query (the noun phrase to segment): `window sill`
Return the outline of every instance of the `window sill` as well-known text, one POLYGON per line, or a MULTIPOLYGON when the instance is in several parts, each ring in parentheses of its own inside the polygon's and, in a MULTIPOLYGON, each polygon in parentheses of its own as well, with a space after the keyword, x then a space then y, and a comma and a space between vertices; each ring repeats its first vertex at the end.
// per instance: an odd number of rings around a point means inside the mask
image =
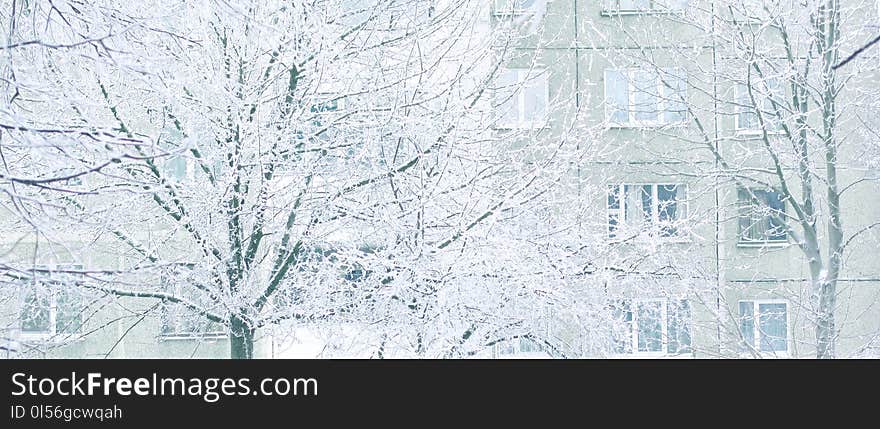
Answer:
POLYGON ((736 247, 741 248, 783 248, 788 247, 792 244, 787 240, 785 241, 769 241, 759 242, 741 241, 737 242, 736 247))
POLYGON ((639 236, 635 237, 625 238, 621 239, 617 237, 610 237, 606 240, 608 244, 623 244, 627 243, 640 244, 652 243, 667 244, 688 244, 693 242, 692 238, 684 237, 663 237, 651 236, 643 237, 639 236))
MULTIPOLYGON (((735 136, 740 137, 755 138, 760 138, 763 134, 763 130, 757 129, 735 129, 735 136)), ((784 134, 784 131, 778 130, 780 131, 767 131, 767 134, 771 136, 782 135, 784 134)))
POLYGON ((529 124, 507 125, 494 125, 492 128, 496 131, 509 132, 520 131, 543 130, 550 130, 550 125, 546 123, 544 124, 537 124, 533 125, 529 124))
POLYGON ((527 15, 534 15, 535 13, 534 11, 526 9, 520 10, 496 10, 492 11, 492 15, 498 17, 520 16, 527 15))
POLYGON ((637 122, 629 123, 619 123, 611 122, 608 127, 610 129, 653 129, 668 128, 679 129, 687 127, 687 122, 645 122, 641 123, 637 122))
POLYGON ((660 352, 655 353, 651 352, 638 352, 640 353, 618 354, 613 355, 614 358, 619 359, 694 359, 694 355, 689 353, 675 354, 671 354, 660 352))
POLYGON ((604 9, 600 12, 600 16, 606 17, 623 16, 632 16, 643 15, 647 16, 654 15, 670 15, 684 12, 681 10, 672 10, 650 9, 634 10, 604 9))
POLYGON ((205 341, 215 341, 229 338, 227 333, 207 333, 205 334, 194 335, 180 334, 175 334, 159 335, 158 340, 161 342, 170 341, 174 342, 179 341, 190 341, 194 340, 205 341))

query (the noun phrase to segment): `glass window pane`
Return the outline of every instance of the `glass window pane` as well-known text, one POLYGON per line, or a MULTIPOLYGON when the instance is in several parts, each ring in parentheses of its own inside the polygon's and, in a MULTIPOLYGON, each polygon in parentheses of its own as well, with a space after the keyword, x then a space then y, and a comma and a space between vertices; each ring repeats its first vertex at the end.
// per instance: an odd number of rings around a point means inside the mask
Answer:
POLYGON ((781 106, 785 105, 785 92, 782 80, 776 77, 767 78, 766 84, 767 95, 764 101, 764 117, 769 129, 772 130, 777 131, 781 129, 782 121, 779 115, 777 115, 776 110, 773 105, 774 100, 780 109, 780 113, 782 113, 781 106))
POLYGON ((643 218, 649 223, 653 221, 653 212, 654 208, 653 195, 653 191, 654 185, 644 185, 640 187, 641 206, 643 218))
POLYGON ((523 120, 528 123, 543 124, 546 115, 547 87, 547 79, 545 75, 530 78, 525 87, 524 98, 524 108, 525 110, 523 120))
POLYGON ((787 351, 786 303, 771 303, 769 304, 760 304, 759 309, 760 349, 761 351, 774 352, 787 351))
POLYGON ((663 87, 664 93, 664 101, 666 106, 663 120, 667 123, 680 123, 684 121, 686 117, 687 107, 685 103, 686 91, 686 75, 683 69, 676 68, 666 70, 667 74, 664 76, 665 84, 663 87))
POLYGON ((517 70, 502 70, 499 75, 496 82, 495 100, 497 116, 497 125, 502 126, 515 126, 519 118, 519 94, 516 92, 518 72, 517 70))
POLYGON ((785 204, 780 193, 773 191, 765 191, 767 207, 768 205, 770 212, 767 220, 768 228, 767 239, 772 240, 783 241, 787 239, 787 235, 784 223, 783 221, 785 212, 785 204))
POLYGON ((654 302, 642 302, 638 304, 637 323, 637 340, 639 352, 658 352, 662 351, 662 314, 663 306, 661 302, 652 301, 654 302))
POLYGON ((75 333, 80 331, 82 323, 82 316, 83 308, 81 298, 75 291, 59 290, 56 295, 56 332, 61 333, 75 333))
POLYGON ((654 71, 638 70, 633 73, 633 103, 634 117, 636 121, 657 121, 659 111, 658 76, 654 71))
POLYGON ((628 113, 629 109, 628 90, 628 81, 624 72, 617 70, 605 70, 605 89, 606 101, 608 104, 609 120, 615 123, 627 123, 629 117, 628 113))
POLYGON ((613 322, 612 327, 612 335, 613 349, 614 353, 623 354, 632 353, 632 313, 629 301, 621 300, 613 303, 611 307, 612 318, 613 322))
POLYGON ((691 353, 690 316, 690 308, 688 300, 673 300, 668 303, 667 311, 668 317, 667 338, 667 349, 670 354, 691 353))
POLYGON ((660 232, 662 236, 667 237, 677 235, 677 230, 676 223, 679 219, 678 203, 680 190, 684 188, 683 186, 671 185, 657 185, 658 213, 658 218, 660 222, 660 232))
MULTIPOLYGON (((750 301, 741 301, 739 304, 740 330, 745 343, 753 348, 755 344, 754 331, 754 303, 750 301)), ((743 346, 744 351, 748 349, 743 346)))
POLYGON ((737 116, 737 128, 740 129, 752 130, 757 128, 758 120, 746 85, 742 84, 736 87, 737 116))
MULTIPOLYGON (((629 227, 638 228, 645 224, 646 219, 650 219, 650 210, 645 211, 644 206, 643 187, 638 185, 624 185, 624 191, 623 202, 624 206, 625 224, 629 227)), ((648 203, 650 208, 650 200, 648 203)))
POLYGON ((22 332, 35 333, 50 333, 50 297, 47 291, 43 290, 36 290, 36 288, 29 289, 25 296, 22 310, 20 314, 21 328, 22 332))

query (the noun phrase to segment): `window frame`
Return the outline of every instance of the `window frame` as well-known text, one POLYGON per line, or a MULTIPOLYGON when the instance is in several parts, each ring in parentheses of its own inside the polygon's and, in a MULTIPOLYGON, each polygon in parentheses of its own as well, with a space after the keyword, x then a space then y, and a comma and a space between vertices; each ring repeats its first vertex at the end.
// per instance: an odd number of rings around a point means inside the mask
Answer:
MULTIPOLYGON (((744 90, 747 95, 747 83, 734 83, 734 104, 736 108, 734 116, 734 131, 737 136, 749 136, 754 137, 763 135, 764 130, 760 128, 748 127, 743 127, 741 123, 741 116, 744 114, 752 114, 755 118, 755 122, 758 122, 758 115, 755 106, 747 106, 741 101, 744 90)), ((782 118, 778 118, 779 121, 776 129, 768 129, 767 134, 772 136, 784 134, 782 127, 782 118)), ((783 95, 786 93, 785 84, 777 77, 769 79, 773 81, 779 81, 779 90, 783 95)), ((773 108, 772 103, 768 97, 763 100, 765 104, 761 110, 768 111, 773 108)), ((768 85, 768 91, 773 91, 768 85)))
POLYGON ((84 264, 78 263, 55 263, 51 264, 39 264, 34 267, 38 269, 47 271, 44 278, 30 280, 44 282, 48 288, 49 297, 48 320, 49 329, 45 331, 31 331, 23 329, 23 322, 22 318, 26 304, 28 290, 20 298, 20 305, 18 317, 18 328, 19 336, 22 341, 27 343, 42 342, 66 342, 79 340, 82 338, 83 324, 82 319, 75 332, 59 332, 58 327, 58 315, 59 309, 58 302, 59 298, 58 291, 56 291, 57 285, 62 283, 51 278, 51 272, 61 270, 84 270, 84 264), (48 286, 51 284, 56 284, 53 286, 48 286))
POLYGON ((689 0, 686 1, 683 7, 657 7, 659 2, 655 0, 648 0, 651 6, 646 9, 624 9, 620 7, 620 0, 603 0, 600 15, 608 17, 612 16, 631 15, 659 15, 681 13, 687 10, 690 5, 689 0))
POLYGON ((691 302, 684 298, 656 298, 622 299, 614 300, 618 303, 627 303, 623 306, 628 305, 632 320, 624 322, 629 325, 627 334, 629 341, 630 352, 613 352, 613 356, 625 358, 657 357, 676 358, 690 358, 694 356, 692 324, 693 319, 691 302), (660 318, 661 326, 660 351, 639 351, 639 316, 638 305, 645 303, 659 303, 661 308, 660 318), (690 343, 686 352, 674 353, 669 353, 669 324, 670 320, 669 307, 671 302, 686 302, 689 310, 689 317, 686 323, 690 343))
POLYGON ((510 86, 511 94, 502 103, 498 103, 498 92, 508 90, 496 87, 493 100, 495 115, 493 119, 493 128, 497 130, 523 130, 548 128, 549 124, 549 109, 550 99, 549 70, 542 68, 523 68, 512 67, 503 69, 501 73, 515 72, 515 82, 510 86), (543 98, 544 106, 543 117, 541 121, 530 121, 525 118, 526 104, 526 90, 530 87, 529 83, 536 80, 542 85, 541 92, 543 98), (502 118, 508 114, 502 110, 511 100, 515 101, 516 120, 512 123, 504 123, 502 118))
MULTIPOLYGON (((737 200, 736 204, 737 216, 737 247, 785 247, 791 244, 789 235, 786 231, 783 239, 745 240, 743 236, 742 224, 743 210, 743 202, 740 198, 740 193, 744 191, 751 195, 756 191, 767 191, 766 189, 756 188, 747 188, 737 187, 737 200)), ((781 197, 780 200, 782 204, 782 211, 783 215, 787 215, 787 203, 779 190, 774 188, 773 192, 781 197)), ((769 218, 765 217, 763 221, 769 221, 769 218)), ((751 204, 751 200, 747 203, 751 204)))
POLYGON ((666 242, 689 242, 690 234, 679 229, 676 234, 665 236, 656 233, 660 227, 659 215, 660 211, 658 193, 658 186, 683 186, 685 190, 685 199, 680 202, 684 210, 684 215, 676 222, 684 224, 688 224, 690 220, 689 187, 687 183, 632 182, 606 184, 605 202, 606 212, 605 216, 606 236, 609 241, 615 242, 621 239, 618 232, 612 233, 610 218, 614 210, 618 218, 617 230, 621 230, 621 225, 625 225, 626 215, 625 186, 642 187, 652 185, 652 210, 650 223, 651 227, 646 234, 640 233, 637 237, 642 237, 662 240, 666 242), (610 191, 611 187, 617 187, 619 208, 612 209, 609 203, 610 191))
POLYGON ((739 340, 740 346, 750 347, 749 349, 743 350, 741 354, 748 356, 753 352, 763 357, 786 358, 790 356, 792 343, 789 304, 788 300, 784 299, 770 298, 764 298, 760 299, 742 299, 737 301, 737 305, 739 340), (786 334, 785 341, 786 351, 765 351, 761 350, 760 307, 763 304, 783 304, 785 307, 785 330, 786 334), (743 335, 741 323, 742 323, 742 315, 739 315, 739 309, 742 302, 748 302, 752 303, 752 314, 753 344, 747 344, 743 335))
POLYGON ((664 94, 669 87, 665 84, 661 74, 667 74, 674 70, 681 71, 684 84, 683 101, 687 103, 687 71, 682 67, 671 67, 661 68, 660 71, 648 70, 641 68, 606 68, 603 72, 604 110, 604 119, 610 128, 662 128, 666 127, 675 128, 683 128, 688 124, 689 116, 686 110, 682 113, 683 118, 679 121, 665 121, 665 114, 673 112, 667 108, 671 103, 664 94), (656 92, 655 96, 657 101, 657 120, 636 120, 634 117, 637 112, 633 108, 636 104, 636 94, 640 91, 636 91, 634 75, 639 72, 656 72, 656 92), (608 86, 608 72, 618 72, 624 75, 626 81, 627 111, 627 122, 616 122, 613 118, 616 109, 610 101, 608 86))

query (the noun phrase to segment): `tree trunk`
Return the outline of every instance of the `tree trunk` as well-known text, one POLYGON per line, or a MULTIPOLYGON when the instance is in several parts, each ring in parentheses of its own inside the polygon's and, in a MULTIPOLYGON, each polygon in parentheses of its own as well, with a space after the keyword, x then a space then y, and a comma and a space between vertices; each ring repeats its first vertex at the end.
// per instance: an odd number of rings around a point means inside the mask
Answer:
POLYGON ((229 336, 230 342, 230 359, 254 359, 254 329, 248 326, 240 317, 232 316, 230 319, 230 332, 229 336))

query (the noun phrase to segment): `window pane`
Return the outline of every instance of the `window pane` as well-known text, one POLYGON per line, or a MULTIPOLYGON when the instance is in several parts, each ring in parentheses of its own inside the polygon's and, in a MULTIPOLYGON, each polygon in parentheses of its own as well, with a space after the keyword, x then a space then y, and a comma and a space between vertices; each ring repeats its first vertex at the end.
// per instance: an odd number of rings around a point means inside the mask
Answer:
POLYGON ((547 78, 545 74, 541 76, 532 77, 525 86, 524 97, 524 108, 525 110, 523 119, 526 123, 543 124, 546 115, 547 87, 547 78))
POLYGON ((75 291, 63 290, 59 290, 56 295, 56 332, 61 333, 75 333, 80 331, 82 323, 82 312, 83 308, 81 298, 75 291))
POLYGON ((665 86, 663 84, 665 108, 663 120, 667 123, 680 123, 685 120, 687 108, 685 103, 686 89, 686 75, 683 69, 674 68, 666 70, 668 73, 664 76, 665 86))
POLYGON ((662 308, 663 306, 661 302, 643 302, 638 304, 637 322, 638 348, 638 352, 658 352, 662 351, 662 308))
POLYGON ((757 128, 758 120, 746 85, 737 85, 736 92, 737 112, 737 129, 743 129, 752 130, 757 128))
POLYGON ((612 335, 613 349, 614 353, 623 354, 627 354, 632 352, 632 313, 629 301, 620 300, 612 304, 611 310, 613 323, 612 326, 612 335))
POLYGON ((515 126, 519 118, 519 104, 518 95, 516 91, 518 70, 503 70, 500 73, 496 82, 495 100, 497 116, 497 125, 502 126, 515 126))
POLYGON ((640 187, 640 194, 642 215, 645 221, 649 223, 653 221, 653 209, 654 211, 653 202, 653 191, 654 185, 644 185, 640 187))
POLYGON ((620 186, 616 185, 612 185, 608 187, 608 229, 610 237, 614 237, 619 226, 620 218, 619 211, 621 203, 620 194, 620 186))
POLYGON ((20 316, 21 326, 21 331, 32 333, 50 333, 50 297, 47 291, 33 289, 27 291, 20 316))
POLYGON ((654 71, 637 70, 633 74, 633 89, 634 117, 636 121, 656 121, 658 118, 659 108, 658 103, 659 99, 658 88, 658 77, 654 71))
POLYGON ((776 112, 773 104, 774 100, 782 113, 782 107, 785 103, 785 93, 782 80, 776 77, 771 77, 766 80, 766 89, 767 95, 764 100, 764 117, 769 130, 777 131, 781 129, 782 121, 780 117, 776 112))
POLYGON ((785 204, 780 193, 773 191, 766 191, 766 201, 770 211, 771 216, 767 218, 768 229, 767 240, 773 240, 782 241, 787 239, 787 235, 784 223, 783 222, 785 211, 785 204))
MULTIPOLYGON (((740 328, 743 339, 746 344, 752 347, 755 345, 754 330, 754 303, 750 301, 741 301, 739 304, 740 328)), ((745 347, 743 347, 744 350, 749 350, 745 347)))
POLYGON ((668 317, 667 337, 667 349, 669 354, 677 354, 688 353, 691 351, 690 320, 690 308, 687 300, 673 300, 668 303, 667 311, 668 317))
POLYGON ((786 303, 773 303, 771 304, 760 304, 759 309, 760 348, 761 351, 774 352, 787 351, 786 303))
POLYGON ((752 189, 740 189, 738 192, 740 240, 745 241, 767 241, 771 240, 782 241, 786 240, 786 230, 782 221, 785 212, 784 205, 780 194, 772 190, 752 189))
POLYGON ((637 228, 642 226, 646 220, 650 218, 650 209, 647 213, 642 206, 644 206, 643 187, 636 185, 624 185, 624 189, 623 202, 624 206, 625 224, 629 227, 637 228))
POLYGON ((667 237, 677 235, 677 230, 676 223, 679 219, 678 203, 680 190, 685 186, 669 185, 657 185, 658 212, 658 216, 660 223, 660 230, 661 236, 667 237))
POLYGON ((624 123, 628 122, 629 101, 628 98, 628 82, 624 73, 618 70, 605 70, 605 88, 606 100, 609 105, 607 110, 610 114, 609 120, 615 123, 624 123))
POLYGON ((608 209, 620 209, 620 185, 610 185, 608 188, 608 209))

